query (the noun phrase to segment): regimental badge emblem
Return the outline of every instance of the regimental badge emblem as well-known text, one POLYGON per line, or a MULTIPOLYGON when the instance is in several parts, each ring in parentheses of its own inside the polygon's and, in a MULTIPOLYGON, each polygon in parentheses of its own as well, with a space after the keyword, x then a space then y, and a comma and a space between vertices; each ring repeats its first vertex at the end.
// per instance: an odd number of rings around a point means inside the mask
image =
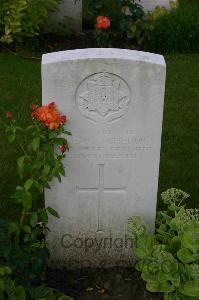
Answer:
POLYGON ((82 82, 78 87, 76 95, 77 99, 76 100, 78 108, 81 114, 88 119, 98 122, 104 123, 105 122, 110 122, 114 120, 119 119, 128 111, 130 103, 130 92, 129 88, 127 84, 123 79, 116 75, 110 73, 102 72, 100 73, 91 75, 84 80, 82 82))

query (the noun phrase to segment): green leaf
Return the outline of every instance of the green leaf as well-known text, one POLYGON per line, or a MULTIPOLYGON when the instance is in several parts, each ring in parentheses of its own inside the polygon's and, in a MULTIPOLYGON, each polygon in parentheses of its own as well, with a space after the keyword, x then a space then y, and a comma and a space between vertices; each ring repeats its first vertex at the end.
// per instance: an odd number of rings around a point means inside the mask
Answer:
POLYGON ((35 227, 38 222, 38 217, 36 212, 32 212, 34 213, 31 213, 30 220, 30 225, 33 227, 35 227))
POLYGON ((4 276, 5 275, 5 271, 4 267, 0 267, 0 276, 4 276))
POLYGON ((54 144, 58 145, 67 144, 67 140, 63 138, 57 138, 54 140, 54 144))
POLYGON ((62 176, 65 176, 65 169, 62 167, 61 168, 60 166, 59 171, 62 176))
POLYGON ((179 287, 180 285, 180 277, 179 273, 182 274, 179 272, 180 273, 177 272, 173 274, 169 274, 169 279, 171 282, 175 287, 179 287))
POLYGON ((19 228, 16 223, 12 222, 8 224, 8 232, 9 234, 13 234, 14 233, 19 234, 19 228))
POLYGON ((43 209, 39 208, 41 209, 38 209, 38 214, 41 222, 45 224, 49 223, 48 222, 48 216, 46 211, 43 207, 43 209))
POLYGON ((11 275, 12 273, 11 269, 9 267, 5 266, 4 267, 6 274, 11 275))
POLYGON ((165 273, 173 273, 177 272, 178 268, 178 262, 174 259, 168 259, 170 260, 166 259, 168 260, 163 261, 161 267, 162 271, 165 273))
POLYGON ((181 242, 179 237, 175 236, 174 236, 171 241, 170 244, 170 246, 169 247, 172 254, 176 254, 177 252, 181 247, 181 242))
POLYGON ((33 179, 28 179, 25 184, 24 187, 27 192, 30 188, 31 188, 34 181, 33 179))
POLYGON ((14 143, 15 137, 14 133, 12 136, 11 134, 8 138, 8 142, 11 144, 13 141, 14 143))
POLYGON ((26 210, 28 210, 32 208, 32 198, 31 194, 27 191, 24 190, 23 196, 22 200, 23 206, 26 210))
POLYGON ((192 253, 189 249, 183 248, 181 249, 177 252, 177 255, 180 260, 181 261, 185 264, 188 263, 193 262, 199 259, 199 254, 192 254, 192 253))
POLYGON ((51 291, 51 289, 46 287, 40 287, 36 289, 35 294, 35 299, 44 299, 42 298, 47 299, 44 297, 48 296, 48 295, 51 291))
POLYGON ((148 281, 146 285, 147 290, 151 292, 158 292, 167 293, 172 292, 176 289, 167 281, 162 281, 161 283, 156 280, 151 280, 153 281, 148 281))
POLYGON ((72 136, 72 133, 68 131, 64 131, 65 134, 72 136))
POLYGON ((50 165, 45 165, 44 168, 44 174, 47 175, 49 174, 51 167, 50 169, 50 165))
POLYGON ((35 152, 39 149, 40 143, 40 137, 35 137, 32 142, 32 144, 31 144, 33 149, 35 152))
POLYGON ((52 139, 56 138, 57 136, 57 132, 55 131, 50 131, 49 134, 49 138, 52 139))
POLYGON ((22 286, 18 286, 16 289, 18 298, 18 300, 26 300, 26 294, 24 288, 22 286))
POLYGON ((50 207, 47 207, 47 211, 52 215, 57 218, 61 218, 60 217, 57 211, 50 207))
POLYGON ((26 225, 25 224, 22 228, 25 233, 30 234, 31 234, 31 230, 30 226, 26 225))
POLYGON ((182 288, 179 289, 180 293, 186 296, 193 297, 197 297, 195 298, 199 299, 199 285, 197 281, 189 281, 185 283, 182 287, 182 288))
POLYGON ((18 169, 18 173, 20 178, 22 179, 23 178, 24 164, 25 156, 20 156, 22 157, 19 157, 17 161, 18 169))
POLYGON ((195 253, 195 254, 199 252, 199 225, 195 224, 193 225, 195 226, 191 226, 188 230, 184 232, 181 238, 181 240, 182 248, 186 248, 190 250, 191 252, 195 253))

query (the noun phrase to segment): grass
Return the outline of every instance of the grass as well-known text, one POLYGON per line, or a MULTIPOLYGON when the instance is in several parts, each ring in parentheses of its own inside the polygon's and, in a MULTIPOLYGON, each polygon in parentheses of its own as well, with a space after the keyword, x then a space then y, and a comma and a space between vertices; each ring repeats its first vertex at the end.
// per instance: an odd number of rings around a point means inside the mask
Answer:
MULTIPOLYGON (((162 143, 160 172, 159 187, 159 195, 164 190, 171 187, 181 188, 192 195, 190 206, 194 207, 198 207, 199 173, 198 157, 199 127, 198 115, 199 91, 198 85, 199 77, 199 54, 189 55, 169 55, 166 57, 167 65, 167 78, 164 117, 162 143)), ((1 68, 0 77, 0 115, 2 119, 6 111, 13 111, 15 116, 21 125, 25 125, 31 121, 30 116, 30 104, 37 99, 41 99, 41 88, 40 61, 35 61, 27 60, 10 54, 0 53, 0 64, 1 68)), ((5 217, 5 212, 8 217, 15 213, 15 207, 10 203, 9 198, 18 181, 16 169, 16 160, 19 154, 18 147, 6 145, 5 135, 1 126, 0 153, 0 198, 1 210, 0 215, 5 217)))

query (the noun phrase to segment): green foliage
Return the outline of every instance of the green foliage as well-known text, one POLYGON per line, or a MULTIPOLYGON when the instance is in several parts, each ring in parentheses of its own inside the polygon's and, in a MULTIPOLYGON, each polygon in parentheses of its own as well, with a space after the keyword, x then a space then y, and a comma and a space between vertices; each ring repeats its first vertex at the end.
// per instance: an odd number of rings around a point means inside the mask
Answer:
MULTIPOLYGON (((131 28, 137 21, 143 19, 144 13, 142 6, 133 0, 91 0, 87 5, 87 14, 93 18, 91 19, 95 19, 99 15, 108 17, 110 19, 111 25, 108 31, 108 35, 109 39, 108 39, 107 43, 113 43, 119 40, 121 41, 125 41, 132 38, 132 32, 131 28)), ((103 35, 104 33, 102 30, 101 32, 103 35)))
POLYGON ((166 14, 157 19, 153 21, 154 30, 148 32, 145 39, 145 49, 149 51, 161 53, 180 53, 199 52, 199 5, 196 0, 195 6, 187 3, 190 1, 181 1, 179 7, 168 14, 166 14))
POLYGON ((29 1, 27 0, 1 0, 0 11, 0 41, 8 44, 14 41, 22 41, 23 38, 28 37, 32 37, 38 34, 40 28, 39 26, 46 20, 48 16, 48 12, 56 9, 59 0, 44 0, 46 1, 34 0, 29 1))
POLYGON ((10 198, 20 209, 21 213, 18 219, 9 221, 0 218, 0 293, 1 299, 16 299, 23 300, 47 299, 51 300, 56 299, 63 300, 70 299, 69 297, 62 295, 51 289, 44 287, 37 289, 33 288, 42 284, 45 280, 45 274, 47 262, 49 258, 49 252, 47 247, 45 238, 48 231, 47 223, 49 215, 59 218, 59 214, 52 207, 43 208, 41 203, 37 203, 43 193, 45 188, 50 188, 49 183, 55 176, 60 181, 65 172, 62 161, 66 155, 62 152, 60 148, 63 144, 68 145, 65 135, 70 135, 70 132, 65 131, 62 122, 57 129, 51 130, 41 122, 33 119, 33 124, 25 128, 18 127, 15 120, 11 119, 6 125, 5 129, 10 145, 18 145, 21 150, 21 154, 17 161, 18 173, 20 179, 19 184, 10 198))
POLYGON ((141 272, 141 277, 146 283, 146 288, 151 292, 163 292, 165 300, 195 300, 199 299, 199 210, 195 209, 186 209, 182 202, 188 198, 188 194, 180 190, 174 189, 170 189, 162 194, 162 201, 168 206, 168 211, 160 211, 158 215, 156 234, 153 236, 148 233, 142 219, 138 217, 134 217, 130 218, 128 228, 134 244, 134 253, 139 260, 136 266, 137 270, 141 272))

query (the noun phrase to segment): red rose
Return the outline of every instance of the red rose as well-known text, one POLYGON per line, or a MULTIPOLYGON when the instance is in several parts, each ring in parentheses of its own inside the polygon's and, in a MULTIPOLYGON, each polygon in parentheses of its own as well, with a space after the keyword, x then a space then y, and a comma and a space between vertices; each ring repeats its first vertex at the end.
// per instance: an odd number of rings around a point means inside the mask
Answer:
POLYGON ((11 111, 7 111, 9 112, 6 112, 6 116, 8 119, 12 119, 13 117, 13 113, 11 111))
POLYGON ((99 29, 106 29, 110 27, 110 19, 108 17, 102 16, 98 16, 96 19, 97 23, 96 21, 96 28, 99 29))

